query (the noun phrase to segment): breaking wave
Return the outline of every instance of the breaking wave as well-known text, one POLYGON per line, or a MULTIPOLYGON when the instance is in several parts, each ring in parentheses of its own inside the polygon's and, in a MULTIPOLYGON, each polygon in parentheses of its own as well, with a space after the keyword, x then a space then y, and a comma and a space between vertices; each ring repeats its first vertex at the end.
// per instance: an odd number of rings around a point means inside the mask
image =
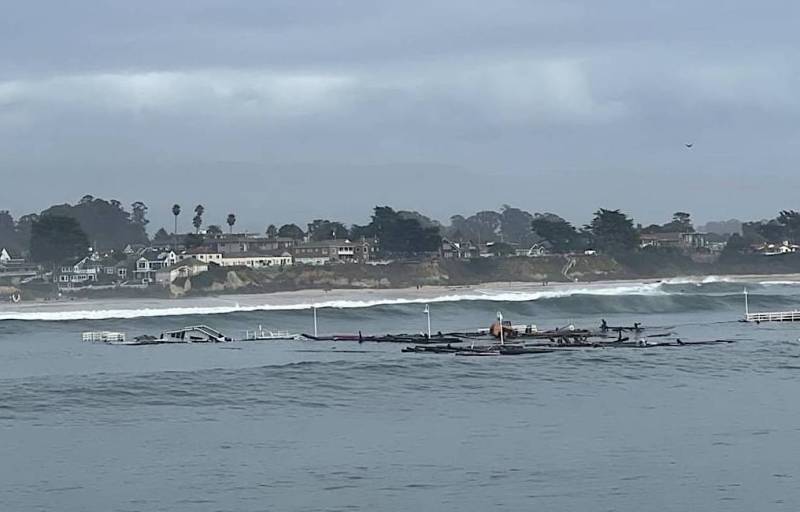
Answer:
MULTIPOLYGON (((408 296, 410 292, 398 291, 395 297, 390 290, 376 292, 385 295, 365 300, 343 298, 318 302, 270 303, 270 296, 265 296, 262 303, 256 303, 257 297, 248 298, 248 304, 200 305, 173 306, 174 301, 164 299, 162 307, 136 308, 137 300, 118 308, 90 309, 91 305, 68 307, 58 311, 34 310, 22 307, 0 312, 0 321, 48 321, 101 320, 210 315, 222 315, 234 313, 296 311, 309 310, 313 308, 349 310, 431 303, 447 303, 454 306, 460 303, 494 302, 498 303, 525 304, 554 311, 561 310, 572 312, 631 311, 707 310, 722 307, 738 307, 744 285, 752 292, 751 303, 766 307, 796 304, 800 282, 787 280, 746 280, 716 276, 692 276, 659 281, 592 284, 565 284, 539 290, 533 284, 519 291, 520 284, 510 286, 511 290, 475 287, 459 293, 443 288, 438 296, 408 296)), ((358 298, 359 290, 341 292, 358 298)))
POLYGON ((699 285, 715 283, 729 283, 738 282, 735 278, 727 276, 715 276, 688 276, 664 279, 662 282, 666 284, 692 284, 699 285))
POLYGON ((397 298, 385 298, 370 300, 337 300, 312 303, 239 305, 149 308, 90 309, 65 311, 14 311, 0 312, 0 321, 12 320, 21 321, 59 321, 82 320, 128 319, 150 317, 212 315, 243 312, 308 310, 312 308, 359 309, 378 306, 435 303, 454 303, 466 301, 518 302, 542 301, 577 296, 647 296, 670 295, 662 289, 658 283, 620 285, 577 287, 564 287, 560 289, 533 292, 527 291, 483 291, 476 289, 464 294, 447 294, 431 297, 397 298))

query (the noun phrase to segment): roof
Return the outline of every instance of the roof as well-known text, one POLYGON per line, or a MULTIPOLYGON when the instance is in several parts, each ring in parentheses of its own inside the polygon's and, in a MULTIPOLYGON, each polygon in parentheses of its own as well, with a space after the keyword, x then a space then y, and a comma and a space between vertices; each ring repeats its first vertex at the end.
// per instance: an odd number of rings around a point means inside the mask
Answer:
POLYGON ((196 267, 208 267, 208 264, 200 261, 194 258, 188 258, 174 264, 159 270, 159 272, 169 271, 177 269, 183 267, 191 266, 196 267))
POLYGON ((219 254, 219 252, 215 249, 208 247, 200 246, 202 247, 196 247, 185 250, 180 254, 219 254))
POLYGON ((108 267, 117 266, 118 262, 119 261, 115 259, 110 257, 106 257, 95 261, 96 266, 108 267))
POLYGON ((677 232, 672 232, 668 233, 661 233, 641 234, 640 237, 641 240, 659 241, 680 241, 682 237, 683 233, 677 232))
POLYGON ((22 259, 19 254, 15 253, 16 252, 7 248, 0 248, 0 260, 4 260, 7 258, 10 260, 17 260, 22 259))
POLYGON ((369 245, 366 241, 353 242, 349 240, 345 239, 337 239, 335 240, 312 241, 299 244, 295 247, 300 248, 328 247, 354 246, 358 246, 369 245))
POLYGON ((442 239, 442 245, 449 245, 453 248, 464 249, 477 249, 477 248, 472 241, 464 241, 458 242, 446 239, 442 239))
POLYGON ((63 265, 73 267, 78 265, 84 262, 85 261, 89 260, 89 256, 85 256, 73 260, 69 260, 72 262, 67 265, 63 265))
POLYGON ((242 258, 274 257, 291 257, 291 253, 287 251, 283 250, 274 250, 272 251, 260 251, 238 252, 223 254, 223 259, 242 258))
POLYGON ((168 256, 171 251, 162 251, 150 248, 141 251, 140 258, 144 258, 150 261, 157 261, 164 260, 168 256))
POLYGON ((284 237, 282 238, 270 238, 262 236, 246 236, 233 234, 235 235, 227 235, 211 238, 210 241, 216 244, 225 243, 273 243, 281 241, 290 241, 293 239, 284 237))

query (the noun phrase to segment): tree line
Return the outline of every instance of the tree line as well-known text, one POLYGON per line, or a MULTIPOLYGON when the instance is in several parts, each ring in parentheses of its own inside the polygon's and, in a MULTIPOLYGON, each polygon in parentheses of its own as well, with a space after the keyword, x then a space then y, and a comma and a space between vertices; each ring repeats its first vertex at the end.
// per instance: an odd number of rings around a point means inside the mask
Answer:
MULTIPOLYGON (((317 241, 348 238, 354 240, 366 239, 376 241, 383 254, 417 254, 438 252, 444 239, 460 243, 485 244, 493 241, 497 253, 513 252, 505 249, 514 245, 524 247, 539 243, 556 253, 578 252, 591 249, 615 255, 635 251, 643 234, 680 232, 694 232, 690 213, 677 211, 665 224, 635 225, 631 217, 618 209, 598 209, 588 224, 579 228, 554 213, 533 213, 504 204, 498 211, 484 210, 468 216, 453 215, 447 226, 416 211, 396 210, 388 206, 376 206, 367 225, 351 225, 331 219, 315 219, 302 228, 295 224, 269 225, 264 233, 267 237, 317 241)), ((128 209, 119 202, 86 195, 75 204, 54 205, 37 214, 25 215, 16 220, 6 211, 0 211, 0 245, 40 262, 62 261, 85 254, 90 248, 101 251, 120 249, 129 244, 148 244, 148 207, 141 201, 133 202, 128 209)), ((743 250, 749 245, 760 242, 800 241, 800 212, 784 209, 775 219, 742 223, 742 234, 735 234, 730 249, 743 250)), ((224 229, 215 223, 204 227, 205 208, 201 203, 190 209, 193 232, 180 234, 180 217, 184 210, 178 203, 170 207, 174 220, 172 234, 162 227, 154 235, 152 242, 164 244, 202 245, 206 238, 224 235, 224 229)), ((237 221, 236 213, 229 213, 225 219, 228 233, 232 234, 237 221)))

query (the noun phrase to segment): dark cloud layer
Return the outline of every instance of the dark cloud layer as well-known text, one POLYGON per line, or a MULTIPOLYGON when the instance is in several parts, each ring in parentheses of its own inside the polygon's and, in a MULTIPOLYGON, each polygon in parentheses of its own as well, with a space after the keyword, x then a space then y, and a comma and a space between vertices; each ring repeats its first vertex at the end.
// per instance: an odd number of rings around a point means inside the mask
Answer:
POLYGON ((380 202, 421 210, 439 218, 509 203, 534 211, 553 210, 581 223, 599 206, 621 207, 645 222, 662 220, 677 208, 692 211, 697 218, 764 217, 781 207, 794 207, 800 106, 800 67, 793 51, 800 39, 795 28, 800 8, 793 2, 582 1, 414 2, 339 1, 231 2, 188 0, 168 2, 23 2, 7 8, 0 22, 0 205, 21 214, 89 193, 148 202, 155 226, 167 223, 172 202, 207 205, 210 222, 221 222, 229 209, 236 212, 243 227, 260 230, 268 222, 298 221, 323 215, 361 223, 370 207, 380 202))

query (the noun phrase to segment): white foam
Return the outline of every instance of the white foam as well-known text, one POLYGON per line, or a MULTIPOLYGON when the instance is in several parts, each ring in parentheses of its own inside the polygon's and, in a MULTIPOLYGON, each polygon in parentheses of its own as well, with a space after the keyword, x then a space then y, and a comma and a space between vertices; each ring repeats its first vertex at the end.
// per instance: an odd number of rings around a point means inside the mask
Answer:
POLYGON ((690 276, 666 279, 662 282, 665 284, 693 284, 699 286, 703 284, 720 283, 728 283, 737 282, 734 278, 722 276, 715 276, 690 276))
POLYGON ((634 284, 559 288, 543 291, 513 291, 505 292, 494 290, 482 291, 478 289, 471 293, 459 294, 449 294, 431 297, 397 298, 385 298, 365 301, 351 300, 338 300, 314 303, 240 305, 182 307, 105 309, 72 310, 68 311, 9 311, 0 313, 0 320, 49 321, 124 319, 151 317, 194 315, 209 315, 239 312, 307 310, 313 307, 350 309, 355 308, 366 308, 383 305, 392 305, 471 301, 519 302, 553 299, 579 295, 611 296, 642 295, 669 295, 660 288, 660 283, 634 284))

